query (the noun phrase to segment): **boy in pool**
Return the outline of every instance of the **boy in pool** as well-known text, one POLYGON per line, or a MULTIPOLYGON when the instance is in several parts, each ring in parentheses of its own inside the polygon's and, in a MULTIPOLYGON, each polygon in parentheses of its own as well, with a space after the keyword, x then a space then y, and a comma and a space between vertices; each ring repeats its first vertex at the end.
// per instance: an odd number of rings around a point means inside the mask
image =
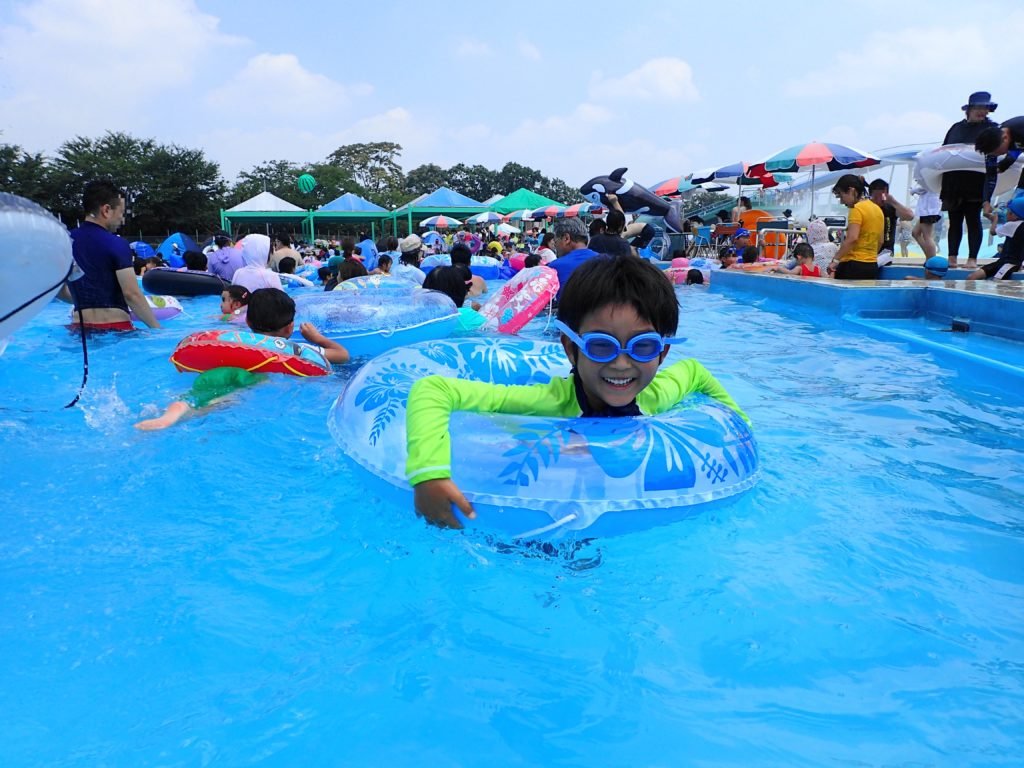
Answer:
POLYGON ((564 287, 557 314, 562 346, 573 367, 571 377, 529 386, 509 386, 435 376, 426 377, 413 385, 407 403, 407 477, 414 487, 415 511, 432 523, 443 527, 462 528, 452 506, 471 519, 476 516, 472 506, 451 479, 449 417, 456 410, 568 417, 602 417, 652 415, 667 411, 692 392, 704 393, 728 406, 749 421, 729 394, 699 362, 689 358, 659 371, 672 343, 683 340, 670 338, 677 330, 679 306, 673 287, 656 266, 630 255, 589 259, 576 269, 564 287))
MULTIPOLYGON (((263 381, 267 375, 252 373, 241 368, 229 367, 217 367, 201 373, 186 396, 181 400, 171 403, 161 417, 145 420, 135 424, 136 428, 147 431, 163 429, 174 424, 195 410, 208 406, 236 391, 263 381)), ((295 302, 282 290, 274 288, 265 288, 252 291, 247 307, 246 322, 253 332, 287 339, 291 337, 294 331, 295 302)), ((349 354, 341 345, 325 337, 311 323, 303 323, 300 327, 301 334, 310 343, 318 346, 325 359, 334 365, 348 362, 349 354)))

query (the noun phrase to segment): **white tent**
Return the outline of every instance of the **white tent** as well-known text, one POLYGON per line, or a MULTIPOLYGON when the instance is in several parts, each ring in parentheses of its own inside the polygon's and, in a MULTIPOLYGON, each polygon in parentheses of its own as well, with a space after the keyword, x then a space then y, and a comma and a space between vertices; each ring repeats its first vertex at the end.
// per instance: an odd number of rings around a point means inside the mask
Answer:
POLYGON ((299 207, 268 192, 264 191, 226 211, 228 213, 267 212, 293 212, 306 213, 305 209, 299 207))

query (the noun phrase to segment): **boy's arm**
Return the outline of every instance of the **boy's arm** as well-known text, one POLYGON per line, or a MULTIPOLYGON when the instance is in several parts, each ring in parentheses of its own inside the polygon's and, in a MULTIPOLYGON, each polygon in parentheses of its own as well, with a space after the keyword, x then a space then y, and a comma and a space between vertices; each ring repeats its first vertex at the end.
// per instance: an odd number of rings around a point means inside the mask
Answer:
POLYGON ((458 410, 488 413, 528 414, 546 416, 573 415, 572 408, 579 412, 571 382, 565 379, 554 379, 546 384, 523 386, 508 386, 436 376, 426 377, 416 382, 410 391, 406 413, 407 447, 406 477, 414 486, 425 481, 451 477, 451 449, 449 423, 451 413, 458 410))
POLYGON ((331 364, 343 364, 349 362, 350 356, 347 350, 340 344, 326 337, 322 334, 310 323, 307 322, 300 325, 300 332, 307 341, 324 349, 324 356, 331 364))
POLYGON ((637 399, 644 413, 655 414, 663 412, 671 408, 691 393, 702 393, 724 404, 736 412, 750 425, 750 420, 725 389, 701 363, 694 359, 686 359, 659 371, 652 383, 637 399))

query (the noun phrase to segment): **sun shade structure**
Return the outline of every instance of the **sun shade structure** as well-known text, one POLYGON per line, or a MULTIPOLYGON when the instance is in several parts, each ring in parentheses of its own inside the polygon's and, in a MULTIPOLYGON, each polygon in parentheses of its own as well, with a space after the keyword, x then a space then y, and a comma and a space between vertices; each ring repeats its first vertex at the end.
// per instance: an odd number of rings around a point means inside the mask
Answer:
POLYGON ((463 221, 442 215, 437 215, 426 219, 420 222, 420 226, 429 227, 439 229, 446 229, 461 226, 463 221))
POLYGON ((311 217, 314 230, 316 224, 328 222, 353 223, 370 223, 371 238, 375 239, 377 235, 377 226, 381 220, 391 216, 391 212, 384 208, 353 193, 345 193, 335 199, 325 204, 312 213, 311 217))
POLYGON ((499 214, 491 211, 487 211, 473 216, 467 219, 465 223, 472 224, 488 224, 503 222, 503 217, 499 214))
MULTIPOLYGON (((813 191, 816 170, 837 171, 868 167, 879 164, 879 158, 849 147, 839 144, 816 142, 810 142, 787 148, 752 166, 750 171, 755 174, 777 171, 790 173, 809 170, 811 174, 811 188, 813 191)), ((814 197, 812 193, 811 200, 811 215, 813 216, 814 197)))
POLYGON ((299 224, 303 234, 312 239, 310 212, 304 209, 265 191, 227 210, 221 210, 221 228, 231 234, 233 224, 244 223, 248 225, 264 224, 268 232, 273 224, 299 224))
POLYGON ((446 187, 441 187, 431 193, 420 197, 396 209, 390 216, 393 227, 397 230, 397 222, 400 217, 406 217, 408 232, 414 231, 414 223, 428 217, 439 214, 450 216, 461 214, 468 216, 486 211, 485 205, 456 191, 446 187))
POLYGON ((521 188, 489 205, 490 209, 500 214, 508 214, 518 210, 527 209, 532 210, 548 206, 562 206, 559 202, 551 199, 525 188, 521 188))

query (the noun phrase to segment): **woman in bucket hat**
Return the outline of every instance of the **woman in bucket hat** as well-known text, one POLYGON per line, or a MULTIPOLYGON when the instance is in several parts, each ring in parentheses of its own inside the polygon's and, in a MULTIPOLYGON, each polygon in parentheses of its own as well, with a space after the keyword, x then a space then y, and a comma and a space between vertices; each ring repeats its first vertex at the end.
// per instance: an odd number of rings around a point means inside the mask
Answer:
MULTIPOLYGON (((948 255, 950 268, 956 268, 960 244, 966 226, 968 241, 967 267, 976 267, 977 256, 982 244, 982 232, 981 213, 984 196, 985 176, 974 171, 951 171, 943 174, 940 196, 943 210, 947 211, 949 216, 948 235, 948 255)), ((979 134, 987 128, 997 126, 987 115, 998 107, 988 92, 980 91, 971 94, 963 108, 965 118, 951 126, 943 140, 943 144, 968 144, 973 146, 979 134)))

